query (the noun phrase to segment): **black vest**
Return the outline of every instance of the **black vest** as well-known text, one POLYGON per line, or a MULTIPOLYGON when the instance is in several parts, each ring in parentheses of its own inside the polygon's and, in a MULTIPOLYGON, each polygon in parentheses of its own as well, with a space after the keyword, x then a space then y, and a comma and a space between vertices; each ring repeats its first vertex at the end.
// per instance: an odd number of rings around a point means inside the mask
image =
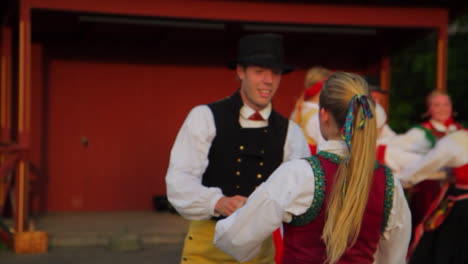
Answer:
POLYGON ((213 114, 216 128, 216 135, 212 142, 208 156, 209 160, 209 164, 203 176, 202 185, 209 187, 217 187, 221 188, 225 196, 241 195, 248 196, 254 191, 256 187, 266 180, 270 175, 283 161, 283 150, 288 127, 288 120, 273 110, 268 121, 268 127, 260 128, 242 128, 239 122, 239 113, 243 103, 239 91, 238 91, 231 96, 225 99, 209 104, 208 105, 213 114))

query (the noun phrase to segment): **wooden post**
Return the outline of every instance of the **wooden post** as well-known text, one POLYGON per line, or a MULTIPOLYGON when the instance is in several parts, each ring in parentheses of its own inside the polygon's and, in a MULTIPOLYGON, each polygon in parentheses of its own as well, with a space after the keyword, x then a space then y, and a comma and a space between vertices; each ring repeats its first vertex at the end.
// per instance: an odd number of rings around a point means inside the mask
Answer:
MULTIPOLYGON (((31 86, 30 82, 31 72, 31 44, 30 9, 23 1, 20 6, 19 29, 19 64, 18 97, 18 144, 29 149, 30 114, 31 104, 30 96, 31 94, 31 86)), ((28 220, 28 201, 29 179, 29 165, 27 160, 21 160, 18 165, 17 169, 16 188, 16 202, 15 225, 16 232, 20 232, 25 231, 26 224, 28 220)))
MULTIPOLYGON (((12 70, 11 72, 12 56, 12 31, 10 27, 2 24, 1 29, 0 66, 0 141, 7 142, 11 141, 11 78, 12 70)), ((0 182, 0 208, 4 208, 6 200, 3 198, 7 196, 4 182, 0 182)), ((0 154, 0 166, 2 165, 6 157, 0 154)))
POLYGON ((4 141, 10 141, 11 137, 10 132, 11 134, 11 79, 12 73, 11 69, 12 65, 12 31, 9 26, 3 25, 1 28, 1 63, 0 68, 1 72, 0 79, 1 84, 0 89, 1 89, 0 94, 0 127, 1 125, 0 134, 0 139, 4 141))
POLYGON ((448 40, 448 25, 444 25, 439 28, 437 36, 437 49, 436 82, 436 89, 442 91, 446 91, 447 73, 447 62, 448 40))
MULTIPOLYGON (((390 83, 391 77, 390 79, 391 69, 390 56, 389 56, 387 51, 384 51, 384 53, 381 58, 380 67, 380 81, 381 89, 385 91, 390 92, 390 83)), ((382 104, 383 107, 386 111, 388 114, 389 106, 389 94, 387 94, 382 104)))

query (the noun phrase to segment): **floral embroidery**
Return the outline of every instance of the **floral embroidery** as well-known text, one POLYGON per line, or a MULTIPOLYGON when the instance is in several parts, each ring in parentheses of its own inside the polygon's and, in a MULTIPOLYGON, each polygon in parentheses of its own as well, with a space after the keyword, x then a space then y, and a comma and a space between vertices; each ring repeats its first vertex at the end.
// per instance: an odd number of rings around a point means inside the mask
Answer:
POLYGON ((292 221, 288 224, 295 226, 302 226, 307 224, 313 221, 319 214, 325 199, 326 181, 324 172, 320 162, 317 156, 311 156, 306 159, 311 166, 314 173, 315 185, 314 198, 311 205, 305 213, 299 216, 293 216, 292 221))
MULTIPOLYGON (((336 164, 340 164, 344 159, 338 155, 328 152, 320 151, 317 155, 306 158, 311 166, 314 173, 315 185, 314 198, 311 205, 305 213, 299 216, 293 216, 292 220, 289 224, 293 226, 303 226, 313 221, 319 214, 325 201, 326 191, 326 181, 325 174, 318 156, 322 157, 336 164)), ((393 175, 390 169, 386 166, 376 162, 376 170, 380 167, 384 167, 385 183, 385 188, 384 211, 383 220, 381 228, 382 233, 386 228, 393 204, 394 188, 394 184, 393 175)))
POLYGON ((322 157, 326 159, 331 161, 336 164, 340 164, 342 162, 343 158, 336 154, 324 151, 321 151, 317 153, 317 155, 322 157))
POLYGON ((382 234, 385 231, 393 204, 394 190, 394 180, 393 175, 389 167, 388 167, 384 165, 379 165, 384 168, 384 172, 386 179, 385 195, 384 204, 384 212, 382 225, 381 230, 382 234))

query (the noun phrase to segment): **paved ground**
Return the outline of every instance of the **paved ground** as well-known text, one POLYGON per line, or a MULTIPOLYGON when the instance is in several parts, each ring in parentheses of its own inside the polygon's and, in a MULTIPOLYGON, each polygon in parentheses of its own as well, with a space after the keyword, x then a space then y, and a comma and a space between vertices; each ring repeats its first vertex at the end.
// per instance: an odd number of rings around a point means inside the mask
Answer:
MULTIPOLYGON (((49 235, 49 251, 44 254, 16 254, 11 251, 0 251, 0 264, 122 264, 126 263, 133 264, 159 263, 166 264, 179 263, 184 238, 189 222, 176 214, 164 212, 151 212, 124 212, 102 213, 51 213, 34 219, 37 229, 47 231, 49 235), (140 248, 133 251, 124 251, 130 246, 136 241, 140 248)), ((4 223, 11 225, 11 220, 3 219, 4 223)))

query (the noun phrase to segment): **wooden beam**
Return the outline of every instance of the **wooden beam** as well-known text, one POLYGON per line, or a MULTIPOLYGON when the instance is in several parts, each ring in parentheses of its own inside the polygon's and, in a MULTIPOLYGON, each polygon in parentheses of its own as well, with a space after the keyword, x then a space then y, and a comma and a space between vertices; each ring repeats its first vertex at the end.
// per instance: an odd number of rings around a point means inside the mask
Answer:
POLYGON ((411 27, 434 28, 447 23, 448 19, 448 10, 443 8, 398 7, 388 6, 327 5, 296 3, 279 3, 236 1, 192 0, 155 0, 151 1, 143 0, 102 0, 98 1, 92 0, 69 1, 57 0, 22 0, 30 8, 87 12, 91 12, 107 14, 116 14, 136 16, 145 16, 190 19, 255 22, 305 24, 354 26, 389 27, 411 27))

